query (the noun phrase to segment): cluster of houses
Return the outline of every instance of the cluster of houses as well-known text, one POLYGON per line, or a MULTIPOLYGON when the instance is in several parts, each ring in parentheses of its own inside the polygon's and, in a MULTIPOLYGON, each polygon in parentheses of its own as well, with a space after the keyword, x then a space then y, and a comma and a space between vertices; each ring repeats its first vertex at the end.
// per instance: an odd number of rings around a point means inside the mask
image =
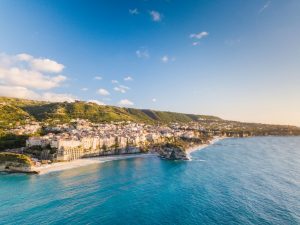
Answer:
POLYGON ((10 129, 10 132, 17 135, 26 135, 33 134, 39 131, 39 129, 41 129, 40 123, 39 122, 31 121, 23 125, 18 125, 12 129, 10 129))
MULTIPOLYGON (((156 144, 169 142, 178 138, 186 139, 192 142, 197 139, 198 143, 204 142, 214 136, 239 137, 245 137, 257 134, 268 135, 266 132, 260 132, 261 126, 259 130, 252 124, 242 123, 231 121, 226 121, 222 120, 218 121, 202 121, 186 123, 171 123, 167 125, 153 125, 131 122, 121 122, 101 123, 97 124, 81 119, 77 119, 68 124, 49 125, 43 128, 47 134, 43 136, 38 136, 30 137, 26 142, 27 149, 38 148, 43 150, 44 159, 50 158, 45 154, 51 150, 52 154, 51 159, 59 161, 68 161, 80 158, 104 155, 125 154, 138 153, 143 151, 156 144)), ((29 124, 33 130, 39 129, 41 125, 37 124, 29 124)))
POLYGON ((39 147, 43 149, 56 149, 56 160, 61 161, 66 161, 73 160, 78 158, 104 155, 119 154, 138 153, 151 144, 157 144, 176 137, 193 138, 199 135, 193 130, 187 130, 177 126, 160 126, 148 125, 140 123, 126 122, 120 122, 100 124, 95 124, 85 120, 78 119, 69 124, 65 124, 52 127, 46 128, 48 134, 37 137, 30 137, 26 142, 26 147, 30 148, 39 147))

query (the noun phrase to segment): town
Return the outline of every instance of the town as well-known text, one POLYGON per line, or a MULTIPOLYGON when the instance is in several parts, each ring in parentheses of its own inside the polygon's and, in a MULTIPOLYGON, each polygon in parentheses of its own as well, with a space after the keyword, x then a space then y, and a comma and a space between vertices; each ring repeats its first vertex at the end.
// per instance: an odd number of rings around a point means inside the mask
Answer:
POLYGON ((39 171, 35 167, 50 166, 62 162, 74 162, 78 159, 87 159, 135 156, 154 154, 162 158, 172 160, 188 160, 191 149, 197 149, 218 139, 228 137, 239 138, 255 136, 287 136, 300 135, 300 128, 295 126, 252 123, 225 120, 215 116, 187 114, 140 109, 124 108, 109 106, 102 106, 92 103, 80 101, 57 103, 52 103, 2 97, 0 103, 0 155, 0 171, 10 171, 33 172, 39 171))
MULTIPOLYGON (((161 124, 152 125, 150 124, 127 121, 104 123, 93 123, 87 120, 77 118, 72 120, 68 123, 53 125, 43 124, 43 126, 36 122, 15 128, 13 131, 19 134, 29 132, 34 133, 42 129, 42 135, 29 137, 26 141, 26 147, 14 149, 14 152, 26 154, 30 156, 37 162, 41 162, 45 163, 52 162, 69 161, 81 158, 100 156, 128 154, 152 152, 162 153, 162 149, 165 144, 175 144, 182 147, 185 150, 197 145, 206 144, 215 137, 245 137, 252 136, 283 135, 281 134, 293 135, 293 131, 289 131, 289 127, 283 127, 279 128, 271 125, 257 127, 252 124, 221 120, 205 120, 197 122, 161 124)), ((171 156, 172 150, 166 156, 171 156)))
POLYGON ((92 123, 86 120, 80 119, 72 120, 70 124, 64 124, 53 127, 44 127, 46 134, 42 136, 31 136, 26 142, 26 148, 22 148, 23 153, 27 153, 42 160, 61 161, 68 161, 85 157, 89 157, 110 155, 129 154, 153 151, 159 144, 168 143, 172 143, 185 140, 187 142, 189 139, 191 146, 195 142, 199 144, 206 142, 209 139, 204 129, 200 127, 192 126, 184 126, 174 123, 169 126, 163 125, 152 125, 127 121, 128 122, 115 122, 99 124, 92 123))

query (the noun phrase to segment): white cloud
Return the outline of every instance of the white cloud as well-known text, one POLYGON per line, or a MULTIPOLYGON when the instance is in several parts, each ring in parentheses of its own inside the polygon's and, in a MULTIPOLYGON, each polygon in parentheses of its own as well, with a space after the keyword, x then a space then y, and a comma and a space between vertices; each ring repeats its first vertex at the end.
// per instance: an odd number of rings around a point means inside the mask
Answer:
POLYGON ((133 102, 127 99, 122 99, 121 102, 120 100, 118 104, 122 106, 132 106, 135 104, 133 102))
POLYGON ((130 88, 129 87, 122 85, 118 85, 120 86, 114 87, 114 89, 115 91, 123 93, 126 93, 128 89, 129 91, 130 88))
POLYGON ((116 80, 112 80, 111 82, 114 84, 120 83, 116 80))
POLYGON ((199 42, 194 42, 193 41, 192 46, 196 46, 199 45, 199 42))
POLYGON ((9 97, 20 98, 36 100, 40 98, 39 94, 24 87, 16 86, 12 86, 0 85, 0 95, 3 96, 9 97))
POLYGON ((95 76, 94 79, 97 80, 102 80, 102 77, 100 76, 95 76))
POLYGON ((48 59, 39 58, 37 59, 33 59, 28 62, 30 62, 33 69, 44 72, 48 72, 57 73, 61 72, 64 68, 64 65, 60 64, 55 61, 48 59))
POLYGON ((34 58, 30 55, 25 53, 20 53, 22 54, 18 54, 17 57, 20 61, 27 61, 27 62, 33 59, 34 58))
POLYGON ((65 66, 62 64, 56 62, 56 61, 45 58, 34 58, 34 57, 30 55, 25 53, 20 53, 22 54, 19 54, 14 57, 16 61, 21 61, 26 62, 30 65, 31 69, 38 71, 44 72, 55 73, 59 73, 63 70, 65 66))
POLYGON ((208 32, 204 31, 202 31, 202 32, 194 34, 190 34, 190 38, 201 39, 204 37, 208 36, 210 34, 208 32))
POLYGON ((149 12, 149 13, 151 16, 153 21, 158 22, 162 20, 162 16, 161 13, 160 13, 157 11, 152 10, 152 11, 149 12))
POLYGON ((168 56, 166 55, 162 57, 161 60, 164 64, 165 63, 172 62, 176 60, 175 57, 171 57, 171 58, 168 56))
POLYGON ((4 84, 8 85, 19 86, 23 86, 28 88, 43 89, 51 89, 60 86, 62 82, 66 80, 67 79, 66 77, 62 75, 52 76, 45 75, 37 71, 32 70, 28 70, 16 67, 8 68, 1 68, 0 66, 0 78, 4 84))
POLYGON ((82 91, 88 91, 88 88, 84 88, 86 87, 79 89, 82 91))
POLYGON ((114 90, 118 92, 125 93, 126 93, 126 90, 123 89, 118 87, 114 87, 114 90))
POLYGON ((75 101, 76 97, 70 94, 60 94, 49 92, 42 93, 40 94, 25 87, 16 86, 12 86, 0 85, 0 95, 3 96, 19 98, 37 100, 47 101, 54 102, 62 102, 66 101, 71 102, 75 101))
POLYGON ((74 102, 76 98, 76 97, 70 94, 65 94, 65 93, 63 94, 48 92, 41 94, 41 99, 45 101, 58 102, 66 102, 64 101, 70 102, 74 102))
POLYGON ((47 90, 61 86, 63 82, 67 80, 67 77, 59 74, 53 75, 53 73, 60 73, 64 69, 64 65, 60 64, 55 61, 45 58, 36 58, 28 54, 24 53, 16 55, 8 55, 0 52, 0 95, 12 97, 22 98, 55 102, 67 101, 72 102, 77 98, 71 94, 65 93, 41 92, 41 90, 47 90), (38 92, 34 90, 40 90, 38 92))
POLYGON ((128 76, 124 78, 124 81, 132 81, 134 79, 130 76, 128 76))
POLYGON ((136 51, 136 56, 139 58, 145 58, 146 59, 150 57, 150 55, 147 49, 145 48, 141 48, 136 51))
POLYGON ((138 9, 136 8, 132 9, 129 9, 129 13, 132 15, 138 15, 139 13, 138 9))
POLYGON ((269 1, 265 3, 263 7, 259 10, 259 13, 261 13, 265 10, 271 5, 271 1, 269 1))
POLYGON ((119 87, 124 89, 129 90, 130 88, 126 86, 122 85, 119 85, 119 87))
POLYGON ((94 103, 98 105, 106 105, 102 102, 97 100, 88 100, 89 103, 94 103))
POLYGON ((158 99, 154 98, 153 97, 152 102, 156 102, 157 100, 158 99))
POLYGON ((165 63, 169 62, 169 57, 165 55, 165 56, 162 57, 161 60, 164 64, 165 63))
POLYGON ((97 92, 99 95, 106 96, 110 95, 110 94, 106 89, 100 88, 102 89, 98 89, 97 92))
POLYGON ((29 88, 40 89, 49 89, 57 87, 61 85, 67 78, 62 75, 55 75, 55 76, 43 73, 44 72, 48 72, 52 73, 60 71, 63 69, 63 65, 51 60, 45 59, 36 59, 29 55, 25 53, 17 55, 8 55, 2 53, 0 56, 0 75, 1 83, 10 86, 16 86, 29 88), (58 67, 57 65, 62 65, 58 67))

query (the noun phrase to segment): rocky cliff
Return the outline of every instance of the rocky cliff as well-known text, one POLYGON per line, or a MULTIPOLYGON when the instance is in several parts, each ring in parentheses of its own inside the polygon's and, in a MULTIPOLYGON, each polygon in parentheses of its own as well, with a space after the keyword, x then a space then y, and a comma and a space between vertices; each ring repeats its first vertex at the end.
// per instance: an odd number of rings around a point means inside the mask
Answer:
POLYGON ((184 147, 179 145, 173 144, 171 144, 167 143, 157 148, 156 150, 162 158, 170 160, 189 160, 189 159, 184 147))
POLYGON ((31 173, 37 173, 39 172, 35 171, 32 160, 28 156, 21 154, 12 153, 6 152, 2 152, 4 153, 0 153, 0 171, 3 172, 12 172, 31 173))

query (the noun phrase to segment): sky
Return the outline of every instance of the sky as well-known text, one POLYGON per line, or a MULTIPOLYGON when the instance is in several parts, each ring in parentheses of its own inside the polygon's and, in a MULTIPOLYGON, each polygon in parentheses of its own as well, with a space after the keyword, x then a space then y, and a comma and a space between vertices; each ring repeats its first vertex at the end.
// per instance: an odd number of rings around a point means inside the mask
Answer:
POLYGON ((78 1, 0 0, 0 95, 50 101, 68 101, 81 100, 94 102, 100 104, 198 114, 216 115, 224 119, 262 123, 300 125, 300 0, 188 0, 134 0, 78 1))

